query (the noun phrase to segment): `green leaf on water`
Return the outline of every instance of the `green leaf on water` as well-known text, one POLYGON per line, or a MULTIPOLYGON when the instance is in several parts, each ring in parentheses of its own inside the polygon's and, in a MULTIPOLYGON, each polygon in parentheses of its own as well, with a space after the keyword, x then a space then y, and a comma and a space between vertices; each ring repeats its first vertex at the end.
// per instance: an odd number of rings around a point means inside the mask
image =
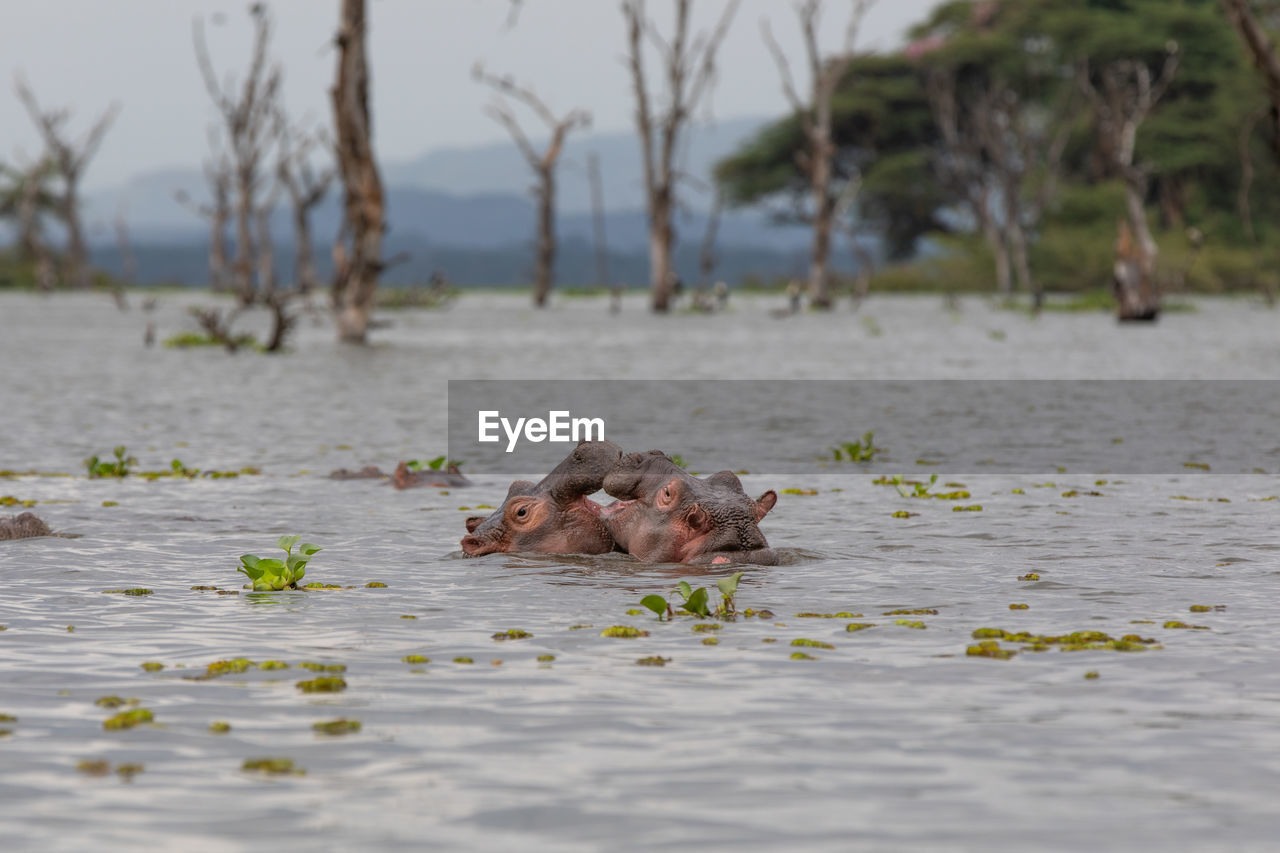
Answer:
POLYGON ((692 593, 692 586, 686 581, 681 580, 677 585, 677 587, 684 599, 688 599, 692 593))
POLYGON ((700 587, 685 599, 683 607, 690 612, 705 618, 709 617, 708 600, 708 594, 705 587, 700 587))
POLYGON ((303 555, 309 557, 324 549, 320 546, 312 543, 303 543, 299 548, 299 552, 303 555))
POLYGON ((745 573, 740 571, 727 578, 723 578, 716 581, 717 586, 722 594, 731 599, 735 594, 740 580, 745 573))
POLYGON ((277 542, 277 547, 290 552, 293 546, 301 540, 301 535, 294 535, 290 536, 286 535, 279 538, 277 542))
POLYGON ((651 594, 642 598, 640 602, 643 606, 656 613, 661 618, 668 611, 669 607, 667 600, 664 598, 655 594, 651 594))

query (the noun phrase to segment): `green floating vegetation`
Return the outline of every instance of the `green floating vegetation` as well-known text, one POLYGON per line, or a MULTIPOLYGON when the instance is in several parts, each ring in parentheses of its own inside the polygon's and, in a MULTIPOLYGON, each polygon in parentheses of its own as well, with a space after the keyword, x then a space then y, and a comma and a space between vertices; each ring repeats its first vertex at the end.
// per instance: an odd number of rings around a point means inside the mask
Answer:
POLYGON ((790 495, 810 496, 819 494, 817 489, 805 489, 792 487, 779 490, 779 494, 790 495))
POLYGON ((806 612, 797 613, 795 618, 824 618, 828 619, 835 618, 862 618, 863 614, 842 611, 837 613, 828 613, 806 612))
POLYGON ((19 722, 16 716, 5 713, 0 713, 0 723, 6 723, 6 724, 19 722))
POLYGON ((723 626, 718 623, 697 623, 692 626, 692 630, 696 633, 712 632, 721 630, 723 626))
POLYGON ((317 732, 324 735, 337 736, 359 732, 362 726, 361 722, 354 719, 341 718, 333 720, 313 723, 312 728, 317 732))
POLYGON ((401 658, 401 662, 408 664, 417 665, 431 663, 430 658, 420 654, 410 654, 401 658))
POLYGON ((344 588, 340 584, 336 584, 315 582, 311 582, 306 584, 302 585, 301 589, 316 590, 336 590, 344 588))
POLYGON ((894 624, 913 629, 926 629, 927 625, 922 621, 916 620, 899 619, 895 620, 894 624))
POLYGON ((812 655, 797 650, 790 655, 790 660, 818 660, 818 658, 812 655))
POLYGON ((1083 677, 1087 680, 1096 680, 1100 678, 1099 672, 1095 670, 1091 670, 1085 672, 1083 677))
POLYGON ((93 776, 105 776, 109 774, 111 770, 110 762, 105 760, 89 760, 85 759, 78 762, 76 766, 77 771, 86 775, 93 776))
POLYGON ((645 611, 638 608, 630 608, 625 611, 625 615, 634 616, 643 615, 645 611))
POLYGON ((983 511, 983 506, 975 504, 974 505, 964 506, 956 506, 952 508, 952 512, 979 512, 983 511))
POLYGON ((939 610, 930 608, 917 608, 915 609, 897 609, 885 612, 882 615, 888 616, 893 615, 938 615, 939 610))
POLYGON ((555 660, 556 656, 553 654, 547 653, 539 654, 536 658, 537 661, 543 663, 549 663, 555 660))
POLYGON ((190 590, 195 591, 217 591, 220 589, 216 586, 204 585, 197 585, 189 587, 190 590))
POLYGON ((134 708, 115 715, 104 721, 102 726, 106 730, 120 730, 132 728, 142 723, 148 723, 154 720, 153 712, 145 708, 134 708))
POLYGON ((712 636, 710 637, 704 637, 701 642, 705 645, 718 645, 720 642, 719 638, 712 636))
POLYGON ((365 584, 365 588, 386 588, 388 584, 378 581, 370 581, 365 584))
POLYGON ((287 669, 291 666, 287 662, 280 660, 265 660, 258 665, 261 670, 274 670, 287 669))
POLYGON ((1029 573, 1020 576, 1016 579, 1019 581, 1040 581, 1040 575, 1036 573, 1029 573))
POLYGON ((1007 606, 1011 610, 1029 610, 1029 605, 1024 603, 1012 603, 1007 606))
POLYGON ((904 519, 919 516, 919 513, 914 513, 903 510, 899 510, 892 513, 892 517, 895 518, 904 519))
POLYGON ((1166 629, 1178 629, 1201 630, 1210 630, 1209 626, 1189 624, 1181 621, 1171 620, 1164 623, 1162 627, 1166 629))
POLYGON ((242 772, 256 772, 274 775, 305 775, 305 770, 295 765, 294 759, 285 757, 267 757, 246 759, 242 763, 242 772))
POLYGON ((743 616, 747 618, 754 617, 762 619, 771 619, 775 618, 775 614, 771 611, 767 609, 757 609, 748 608, 741 612, 743 616))
POLYGON ((166 667, 163 663, 159 662, 150 661, 141 663, 140 666, 145 672, 157 672, 162 670, 166 667))
POLYGON ((213 678, 234 673, 242 673, 258 665, 254 662, 243 657, 239 658, 219 660, 209 664, 203 678, 213 678))
POLYGON ((637 659, 635 664, 642 666, 662 667, 672 659, 659 656, 650 656, 637 659))
POLYGON ((874 431, 866 431, 860 440, 849 442, 843 442, 834 447, 830 448, 833 455, 834 461, 865 462, 871 461, 876 453, 884 453, 886 449, 875 447, 873 442, 874 436, 874 431))
POLYGON ((648 636, 649 632, 631 626, 619 625, 615 625, 605 629, 601 632, 600 636, 612 638, 636 638, 648 636))
POLYGON ((1227 610, 1225 605, 1197 605, 1199 604, 1189 606, 1189 611, 1195 613, 1201 613, 1218 611, 1219 612, 1227 610))
POLYGON ((1073 632, 1065 635, 1042 635, 1029 632, 1011 632, 998 628, 978 628, 971 633, 974 639, 995 639, 1026 645, 1025 651, 1045 651, 1057 645, 1062 651, 1111 650, 1124 652, 1144 651, 1148 648, 1162 648, 1155 639, 1145 638, 1135 634, 1125 635, 1117 639, 1104 632, 1091 630, 1073 632))
POLYGON ((122 589, 102 590, 103 594, 119 594, 131 596, 145 596, 153 594, 153 590, 144 588, 131 588, 127 589, 122 589))
POLYGON ((456 664, 474 664, 474 660, 472 658, 463 656, 454 657, 452 662, 456 664))
POLYGON ((595 626, 589 623, 578 623, 573 625, 569 626, 568 630, 578 630, 589 629, 595 626))
POLYGON ((115 771, 125 782, 129 781, 136 775, 145 771, 145 765, 138 763, 124 763, 116 766, 115 771))
POLYGON ((1008 660, 1016 655, 1018 651, 1000 647, 999 642, 994 640, 984 640, 975 645, 968 646, 966 650, 966 656, 983 657, 1004 660, 1008 660))
POLYGON ((20 506, 29 508, 37 505, 38 501, 30 499, 25 500, 21 500, 11 495, 0 496, 0 506, 7 507, 20 506))
POLYGON ((1022 495, 1026 494, 1025 490, 1021 488, 1015 488, 1011 490, 1011 494, 1022 495))
POLYGON ((310 661, 304 661, 297 664, 299 668, 314 672, 321 672, 342 673, 346 671, 347 667, 343 664, 327 664, 310 661))
POLYGON ((533 637, 532 633, 519 629, 511 629, 492 634, 492 639, 496 641, 504 641, 525 639, 533 637))
POLYGON ((412 614, 401 614, 399 618, 409 620, 416 620, 418 617, 412 614))
POLYGON ((109 695, 100 697, 94 701, 94 704, 102 708, 112 709, 124 706, 127 704, 137 704, 137 700, 133 700, 113 695, 109 695))
POLYGON ((875 627, 874 623, 851 623, 846 626, 845 630, 848 632, 855 632, 875 627))
POLYGON ((209 725, 208 729, 211 734, 228 734, 231 730, 231 724, 225 721, 215 721, 209 725))
POLYGON ((104 478, 122 478, 128 476, 130 472, 130 466, 138 464, 136 457, 127 455, 126 446, 120 445, 113 449, 114 460, 104 460, 96 455, 85 460, 88 476, 93 479, 104 478))
POLYGON ((790 644, 791 646, 829 649, 833 649, 836 647, 829 643, 811 639, 803 638, 794 638, 790 644))
POLYGON ((282 560, 278 558, 260 558, 251 554, 241 555, 240 560, 242 564, 237 570, 248 577, 255 592, 277 591, 287 588, 296 589, 300 580, 304 577, 307 564, 313 555, 323 549, 319 545, 304 543, 300 545, 298 553, 293 553, 292 548, 300 542, 301 536, 289 535, 279 537, 276 547, 286 552, 286 558, 282 560))
POLYGON ((1197 469, 1206 471, 1210 471, 1211 469, 1210 465, 1206 463, 1192 462, 1184 462, 1183 467, 1191 469, 1197 469))
POLYGON ((346 689, 347 683, 343 678, 335 676, 325 676, 297 682, 295 686, 305 693, 327 693, 340 692, 346 689))

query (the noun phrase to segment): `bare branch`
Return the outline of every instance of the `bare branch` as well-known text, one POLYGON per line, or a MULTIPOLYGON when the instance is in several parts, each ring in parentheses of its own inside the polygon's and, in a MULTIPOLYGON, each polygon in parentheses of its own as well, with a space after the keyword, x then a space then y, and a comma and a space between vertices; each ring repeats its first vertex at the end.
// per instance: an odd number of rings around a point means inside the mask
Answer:
POLYGON ((761 18, 761 25, 762 35, 779 71, 783 92, 795 112, 802 114, 806 112, 805 106, 796 89, 788 61, 781 47, 776 40, 767 19, 761 18))

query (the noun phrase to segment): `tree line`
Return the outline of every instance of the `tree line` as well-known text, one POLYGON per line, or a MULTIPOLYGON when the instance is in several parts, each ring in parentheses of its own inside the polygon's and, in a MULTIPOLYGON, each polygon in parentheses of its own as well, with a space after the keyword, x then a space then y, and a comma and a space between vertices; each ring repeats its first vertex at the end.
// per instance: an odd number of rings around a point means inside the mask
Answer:
MULTIPOLYGON (((1275 243, 1280 200, 1257 188, 1273 185, 1280 168, 1280 64, 1270 35, 1280 23, 1278 0, 947 0, 914 27, 907 48, 889 55, 859 51, 855 40, 872 0, 801 0, 793 6, 805 49, 799 74, 763 22, 761 52, 775 60, 789 110, 716 168, 714 205, 763 205, 782 220, 807 223, 813 232, 807 291, 812 308, 829 309, 835 300, 830 258, 841 233, 863 268, 854 291, 865 294, 873 264, 867 238, 881 241, 890 260, 909 259, 926 240, 978 260, 1003 295, 1024 291, 1038 307, 1055 275, 1087 275, 1111 281, 1122 318, 1153 318, 1170 278, 1182 274, 1205 245, 1241 248, 1257 259, 1275 243), (1177 234, 1184 263, 1172 271, 1158 261, 1177 234), (831 28, 843 34, 837 52, 823 56, 818 35, 831 28)), ((294 319, 290 306, 320 291, 308 216, 337 179, 343 194, 343 224, 333 243, 329 301, 340 341, 364 341, 379 275, 398 258, 384 258, 385 203, 372 141, 365 0, 340 0, 330 127, 313 129, 291 121, 280 94, 281 67, 269 56, 273 20, 265 3, 250 6, 254 30, 251 62, 242 75, 218 75, 198 19, 193 27, 196 62, 218 118, 205 162, 209 200, 179 199, 209 223, 210 285, 236 294, 235 308, 200 313, 208 333, 234 347, 231 323, 245 308, 265 306, 276 320, 268 348, 278 348, 294 319), (270 229, 271 211, 280 203, 291 205, 296 256, 291 284, 277 282, 270 229)), ((718 49, 735 21, 739 0, 721 1, 713 27, 699 33, 692 23, 693 0, 671 0, 670 24, 659 23, 642 0, 621 0, 624 46, 643 170, 649 237, 649 284, 653 311, 670 311, 678 282, 673 270, 674 220, 686 182, 679 160, 683 140, 716 81, 718 49)), ((87 286, 90 276, 78 207, 80 178, 119 110, 110 107, 78 141, 70 138, 68 110, 43 111, 21 77, 17 89, 46 145, 41 157, 3 167, 0 215, 16 223, 18 257, 36 264, 38 284, 87 286), (51 213, 65 228, 68 246, 60 255, 49 251, 43 216, 51 213)), ((590 124, 589 110, 556 112, 532 85, 476 66, 473 76, 493 97, 488 111, 509 133, 535 175, 536 226, 533 302, 544 306, 555 279, 555 174, 567 134, 590 124), (526 131, 517 107, 543 124, 548 140, 540 148, 526 131)), ((594 192, 599 285, 609 286, 601 198, 594 192)), ((714 214, 699 251, 704 280, 716 264, 714 214)), ((521 3, 513 0, 507 26, 517 26, 521 3)))

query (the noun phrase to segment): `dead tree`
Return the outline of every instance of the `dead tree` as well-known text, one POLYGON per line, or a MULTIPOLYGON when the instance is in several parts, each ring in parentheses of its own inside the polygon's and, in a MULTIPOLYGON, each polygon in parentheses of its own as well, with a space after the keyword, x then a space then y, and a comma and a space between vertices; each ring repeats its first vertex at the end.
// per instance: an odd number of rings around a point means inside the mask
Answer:
POLYGON ((797 116, 805 139, 805 146, 798 156, 799 165, 809 179, 813 210, 811 216, 813 239, 810 266, 809 294, 811 307, 828 311, 832 306, 829 266, 833 227, 839 190, 833 186, 836 179, 836 147, 833 139, 832 106, 835 92, 848 71, 861 21, 874 0, 853 0, 840 52, 836 57, 824 61, 819 53, 818 36, 823 5, 821 0, 805 0, 796 6, 810 73, 810 91, 807 101, 801 99, 785 55, 775 39, 767 21, 762 19, 761 26, 765 41, 778 67, 783 91, 797 116))
POLYGON ((715 56, 739 6, 739 0, 728 0, 715 27, 710 32, 691 36, 689 20, 692 0, 675 0, 674 32, 668 41, 646 15, 644 0, 623 0, 621 7, 628 27, 628 61, 636 104, 636 124, 641 143, 644 188, 649 225, 651 304, 655 313, 669 311, 673 285, 672 252, 675 238, 673 220, 676 207, 678 171, 676 160, 678 144, 692 116, 710 89, 715 69, 715 56), (646 35, 659 52, 666 86, 661 108, 656 108, 650 97, 643 59, 646 35))
POLYGON ((556 251, 555 222, 556 169, 567 135, 575 129, 589 127, 591 119, 590 113, 577 108, 558 118, 531 88, 520 86, 509 76, 500 77, 486 73, 478 63, 473 69, 473 78, 491 87, 496 95, 486 111, 506 128, 536 176, 533 193, 537 202, 537 241, 533 300, 536 307, 545 307, 552 284, 556 251), (514 98, 536 114, 550 132, 548 144, 541 154, 536 150, 519 124, 506 98, 514 98))
POLYGON ((271 15, 264 4, 256 3, 249 8, 254 26, 254 36, 249 69, 240 84, 231 76, 221 84, 210 58, 201 20, 196 18, 193 25, 193 38, 197 63, 210 98, 220 114, 229 151, 233 177, 236 244, 233 271, 234 287, 241 305, 248 306, 255 301, 254 265, 256 257, 253 220, 262 180, 262 165, 273 142, 273 121, 282 73, 278 65, 268 63, 267 54, 272 28, 271 15))
POLYGON ((277 168, 277 177, 289 198, 293 217, 295 248, 294 287, 303 300, 309 300, 311 294, 319 285, 315 264, 310 222, 311 211, 322 202, 335 176, 334 168, 328 167, 316 172, 309 161, 312 148, 324 141, 322 135, 300 132, 296 146, 292 141, 293 135, 281 118, 279 158, 277 168))
POLYGON ((383 189, 372 146, 369 101, 369 76, 366 52, 366 10, 364 0, 342 0, 340 25, 335 39, 338 51, 335 83, 331 91, 339 172, 344 188, 344 222, 333 250, 335 272, 331 293, 339 340, 352 343, 365 343, 379 274, 386 267, 381 255, 385 221, 383 189))
POLYGON ((1093 107, 1099 133, 1112 157, 1111 169, 1124 181, 1128 235, 1122 230, 1117 241, 1117 274, 1114 281, 1120 320, 1152 320, 1159 314, 1160 296, 1155 271, 1158 248, 1148 225, 1145 208, 1148 180, 1146 168, 1135 161, 1136 138, 1139 128, 1171 84, 1179 63, 1179 45, 1170 41, 1160 74, 1156 78, 1145 61, 1130 59, 1112 61, 1095 73, 1083 62, 1077 72, 1078 87, 1089 99, 1093 107))
POLYGON ((208 221, 210 229, 209 268, 209 284, 212 291, 219 292, 227 289, 230 282, 228 274, 227 226, 231 217, 230 199, 232 178, 230 165, 225 156, 218 156, 205 161, 204 172, 212 197, 211 203, 198 205, 185 191, 175 192, 175 199, 208 221))
POLYGON ((120 110, 119 103, 113 103, 98 119, 78 142, 70 142, 65 131, 71 114, 67 109, 42 111, 24 78, 17 76, 15 82, 16 91, 42 138, 46 149, 45 155, 62 181, 62 192, 57 198, 57 212, 67 231, 67 247, 63 260, 65 267, 65 280, 75 287, 86 289, 89 285, 88 251, 80 215, 79 185, 86 168, 120 110))
POLYGON ((58 210, 58 198, 48 184, 55 174, 53 164, 46 158, 32 164, 23 166, 0 165, 0 175, 7 179, 8 184, 0 195, 0 219, 12 220, 14 224, 18 261, 35 264, 37 284, 42 291, 49 291, 55 282, 53 262, 44 235, 45 216, 58 210))

